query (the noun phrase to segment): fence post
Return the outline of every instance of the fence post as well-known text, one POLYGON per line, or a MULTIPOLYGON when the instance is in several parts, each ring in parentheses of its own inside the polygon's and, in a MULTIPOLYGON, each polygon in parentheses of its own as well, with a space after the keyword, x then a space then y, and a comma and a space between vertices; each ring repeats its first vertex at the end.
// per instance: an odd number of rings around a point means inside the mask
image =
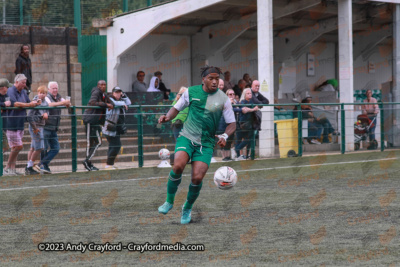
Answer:
POLYGON ((19 7, 20 21, 20 25, 23 25, 23 0, 20 0, 19 3, 19 7))
POLYGON ((341 107, 341 154, 345 154, 345 147, 346 149, 345 142, 345 114, 344 105, 342 102, 341 107))
POLYGON ((152 6, 152 0, 147 0, 147 4, 148 8, 150 6, 152 6))
POLYGON ((0 177, 3 176, 3 162, 4 158, 3 157, 3 123, 1 113, 0 111, 0 153, 1 151, 0 156, 0 160, 1 164, 0 169, 0 177))
POLYGON ((142 109, 140 105, 138 108, 138 163, 139 167, 143 167, 143 124, 142 109))
POLYGON ((71 122, 71 141, 72 165, 72 172, 76 172, 77 170, 77 126, 76 111, 76 107, 74 106, 72 107, 71 122))
POLYGON ((384 110, 383 103, 381 102, 379 103, 380 113, 380 122, 381 126, 380 124, 381 134, 381 151, 383 152, 385 148, 385 144, 384 140, 385 136, 384 129, 384 110))
POLYGON ((302 117, 301 104, 298 104, 298 156, 301 157, 302 157, 302 124, 302 117))
POLYGON ((128 0, 123 0, 123 12, 128 12, 129 11, 128 6, 128 0))

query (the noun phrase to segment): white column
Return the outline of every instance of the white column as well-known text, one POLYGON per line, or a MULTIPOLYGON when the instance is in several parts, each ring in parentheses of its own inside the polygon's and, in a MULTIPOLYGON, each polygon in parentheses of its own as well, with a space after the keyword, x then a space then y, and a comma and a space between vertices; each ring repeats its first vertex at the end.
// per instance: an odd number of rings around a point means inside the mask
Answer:
MULTIPOLYGON (((400 102, 400 4, 394 5, 393 18, 393 102, 400 102)), ((400 132, 400 105, 396 105, 393 107, 397 110, 394 110, 394 120, 398 124, 393 126, 393 142, 396 147, 400 144, 400 140, 399 136, 400 132)))
MULTIPOLYGON (((273 103, 274 97, 273 47, 273 0, 257 0, 257 23, 258 45, 258 80, 261 82, 260 91, 264 96, 268 98, 271 104, 273 103)), ((262 110, 262 122, 261 127, 262 131, 259 134, 259 153, 260 157, 272 157, 274 154, 274 138, 273 107, 264 107, 262 110)))
MULTIPOLYGON (((353 76, 353 43, 352 20, 352 0, 338 0, 338 21, 339 65, 339 78, 340 100, 341 103, 353 103, 353 93, 354 89, 353 76)), ((345 112, 346 151, 354 151, 354 113, 353 115, 354 105, 345 105, 346 114, 345 112)))

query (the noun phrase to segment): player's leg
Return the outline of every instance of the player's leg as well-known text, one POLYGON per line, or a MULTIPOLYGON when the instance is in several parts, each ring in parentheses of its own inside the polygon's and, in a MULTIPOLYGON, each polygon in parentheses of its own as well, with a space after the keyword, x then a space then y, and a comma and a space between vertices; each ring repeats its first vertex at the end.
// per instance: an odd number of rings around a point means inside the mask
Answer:
POLYGON ((193 151, 193 146, 189 140, 181 135, 177 140, 175 152, 174 164, 173 168, 170 172, 168 179, 167 186, 167 196, 166 200, 164 204, 158 208, 158 211, 163 214, 167 214, 171 210, 173 206, 176 192, 181 181, 182 174, 186 165, 190 158, 189 155, 191 155, 193 151))
POLYGON ((194 203, 198 197, 200 193, 202 186, 202 181, 208 170, 211 160, 213 153, 213 146, 206 147, 204 146, 196 146, 195 150, 192 156, 192 177, 188 192, 186 201, 182 208, 181 224, 188 224, 191 220, 191 211, 194 203))
POLYGON ((182 208, 182 211, 181 224, 188 224, 191 220, 191 213, 193 205, 200 193, 200 191, 202 187, 202 181, 209 167, 207 163, 200 161, 195 161, 193 162, 192 163, 192 176, 191 183, 189 186, 189 188, 186 201, 182 208))

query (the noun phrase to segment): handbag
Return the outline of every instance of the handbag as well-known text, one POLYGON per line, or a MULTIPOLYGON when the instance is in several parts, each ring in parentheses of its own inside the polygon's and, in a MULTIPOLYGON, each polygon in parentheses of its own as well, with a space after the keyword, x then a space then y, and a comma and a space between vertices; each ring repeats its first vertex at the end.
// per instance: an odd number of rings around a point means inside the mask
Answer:
POLYGON ((121 124, 123 125, 118 125, 116 126, 116 130, 117 134, 122 135, 126 133, 127 132, 127 128, 125 124, 121 124))
POLYGON ((111 121, 108 121, 108 119, 105 123, 105 127, 107 131, 112 132, 116 131, 117 129, 117 128, 116 124, 111 121))

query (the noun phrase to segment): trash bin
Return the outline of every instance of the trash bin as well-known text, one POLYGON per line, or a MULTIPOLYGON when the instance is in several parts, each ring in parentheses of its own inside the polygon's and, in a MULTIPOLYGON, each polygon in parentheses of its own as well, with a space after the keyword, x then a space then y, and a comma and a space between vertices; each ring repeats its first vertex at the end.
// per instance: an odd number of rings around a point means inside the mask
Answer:
POLYGON ((278 135, 279 144, 280 158, 295 157, 298 155, 298 120, 296 117, 295 119, 275 120, 274 123, 276 123, 278 135))

